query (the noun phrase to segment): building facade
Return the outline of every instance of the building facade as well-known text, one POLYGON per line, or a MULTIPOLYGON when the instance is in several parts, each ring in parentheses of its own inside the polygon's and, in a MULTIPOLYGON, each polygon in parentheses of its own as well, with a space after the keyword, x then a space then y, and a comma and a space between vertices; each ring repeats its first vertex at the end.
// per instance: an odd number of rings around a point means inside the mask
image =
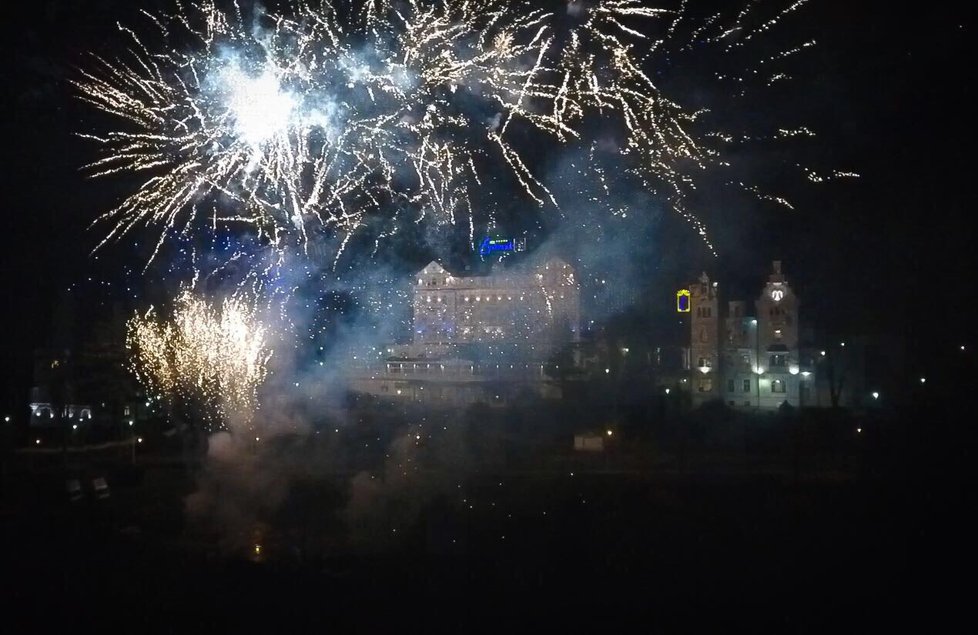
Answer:
POLYGON ((719 290, 716 282, 711 282, 705 272, 690 290, 691 307, 689 351, 692 401, 694 406, 713 400, 721 400, 729 406, 772 411, 785 406, 799 407, 813 405, 814 369, 806 352, 802 350, 799 325, 800 300, 782 272, 781 261, 774 261, 767 281, 754 301, 753 314, 748 313, 746 302, 729 300, 724 316, 719 315, 719 290))
POLYGON ((455 277, 436 262, 429 263, 418 275, 413 298, 413 335, 415 344, 455 345, 460 344, 514 344, 546 348, 548 344, 576 340, 579 335, 579 292, 572 267, 555 258, 529 271, 474 277, 455 277))
POLYGON ((481 401, 492 404, 504 404, 525 391, 546 398, 560 397, 558 383, 548 373, 550 358, 561 347, 580 338, 580 292, 573 267, 558 259, 552 259, 535 267, 486 276, 457 277, 436 262, 430 263, 419 272, 413 289, 411 343, 388 346, 384 362, 356 370, 350 382, 352 391, 390 400, 423 402, 434 405, 456 406, 481 401))

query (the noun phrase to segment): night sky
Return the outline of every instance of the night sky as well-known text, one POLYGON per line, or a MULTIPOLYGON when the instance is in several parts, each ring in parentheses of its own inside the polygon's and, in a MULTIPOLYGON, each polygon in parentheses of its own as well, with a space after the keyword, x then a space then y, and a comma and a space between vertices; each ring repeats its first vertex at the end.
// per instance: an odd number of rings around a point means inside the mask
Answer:
MULTIPOLYGON (((713 201, 705 214, 717 239, 719 257, 709 256, 685 223, 663 222, 652 239, 662 252, 663 279, 678 283, 705 268, 718 274, 736 293, 753 296, 774 258, 785 260, 786 272, 801 296, 803 317, 831 333, 852 334, 890 331, 908 336, 913 351, 929 354, 968 340, 975 253, 966 205, 972 183, 974 73, 965 50, 974 26, 940 4, 905 12, 892 3, 812 0, 797 28, 819 41, 794 74, 793 94, 777 107, 790 107, 800 123, 816 130, 815 158, 824 165, 861 174, 863 178, 807 188, 794 196, 795 212, 774 206, 713 201)), ((95 261, 89 253, 102 234, 86 227, 128 189, 125 178, 87 181, 78 168, 95 157, 95 148, 71 134, 99 125, 97 114, 73 98, 68 80, 88 50, 106 50, 106 42, 121 41, 114 23, 131 21, 135 6, 163 6, 167 3, 118 0, 77 0, 70 2, 20 2, 5 11, 3 46, 3 204, 8 241, 0 256, 5 319, 4 342, 5 375, 4 404, 23 404, 30 378, 32 348, 47 344, 57 290, 90 278, 125 286, 117 263, 126 262, 138 272, 131 248, 121 243, 95 261)), ((779 184, 779 167, 796 159, 783 151, 781 156, 746 157, 761 182, 779 184)))

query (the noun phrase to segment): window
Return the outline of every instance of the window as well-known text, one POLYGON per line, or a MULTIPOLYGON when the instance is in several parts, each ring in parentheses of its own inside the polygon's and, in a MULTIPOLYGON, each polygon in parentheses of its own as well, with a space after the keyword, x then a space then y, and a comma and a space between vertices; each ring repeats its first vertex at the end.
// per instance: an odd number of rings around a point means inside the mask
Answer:
POLYGON ((786 366, 787 360, 787 356, 783 354, 775 354, 770 356, 770 367, 782 367, 786 366))
MULTIPOLYGON (((730 392, 734 392, 735 388, 735 383, 733 379, 729 379, 727 382, 727 391, 730 392)), ((731 405, 733 405, 733 402, 731 402, 731 405)))
POLYGON ((698 388, 699 392, 710 392, 712 389, 712 379, 701 379, 698 384, 698 388))
POLYGON ((771 388, 772 393, 786 393, 786 386, 783 380, 778 379, 772 381, 771 388))
POLYGON ((748 393, 751 391, 751 383, 750 379, 744 379, 742 385, 743 392, 748 393))
POLYGON ((698 359, 697 367, 700 368, 707 368, 711 367, 711 363, 709 359, 702 357, 698 359))

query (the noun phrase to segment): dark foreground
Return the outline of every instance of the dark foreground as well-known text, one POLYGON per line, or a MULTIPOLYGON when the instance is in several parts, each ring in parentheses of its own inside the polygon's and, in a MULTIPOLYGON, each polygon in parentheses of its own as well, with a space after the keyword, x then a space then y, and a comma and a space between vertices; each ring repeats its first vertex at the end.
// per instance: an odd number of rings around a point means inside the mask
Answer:
POLYGON ((2 519, 2 597, 4 632, 51 632, 55 627, 81 632, 409 632, 699 632, 703 631, 818 632, 940 627, 959 612, 966 587, 950 584, 965 561, 948 558, 950 535, 943 515, 954 488, 893 479, 860 478, 801 480, 770 474, 723 475, 610 473, 597 468, 571 474, 479 474, 458 485, 460 496, 435 495, 387 540, 360 542, 324 523, 314 514, 290 522, 291 534, 257 528, 247 547, 230 552, 184 520, 180 507, 190 479, 179 464, 142 467, 137 483, 115 489, 111 498, 72 505, 37 502, 33 509, 7 506, 2 519))

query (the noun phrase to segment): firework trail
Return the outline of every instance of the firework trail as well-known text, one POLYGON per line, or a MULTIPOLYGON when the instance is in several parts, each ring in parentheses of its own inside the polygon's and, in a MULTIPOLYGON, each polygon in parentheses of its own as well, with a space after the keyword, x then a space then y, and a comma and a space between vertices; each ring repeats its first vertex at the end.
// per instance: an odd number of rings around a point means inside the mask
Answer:
MULTIPOLYGON (((685 204, 704 172, 724 165, 731 135, 699 128, 703 111, 689 111, 659 88, 649 70, 696 44, 714 46, 721 54, 749 45, 806 3, 799 0, 764 19, 753 1, 729 23, 717 15, 689 28, 686 2, 656 9, 639 0, 570 0, 562 10, 547 10, 521 0, 291 0, 280 14, 206 0, 178 7, 174 15, 146 15, 150 36, 119 26, 133 43, 127 55, 113 61, 97 56, 75 83, 81 98, 124 124, 109 133, 83 135, 101 143, 102 157, 86 167, 93 177, 132 172, 143 177, 142 185, 101 219, 110 225, 105 242, 146 224, 160 230, 154 257, 168 236, 194 231, 198 224, 248 225, 275 247, 306 245, 315 234, 338 237, 337 259, 355 232, 370 224, 381 237, 393 235, 405 220, 467 226, 472 240, 485 183, 505 172, 532 205, 559 209, 559 203, 524 154, 527 147, 592 146, 590 121, 613 121, 622 130, 622 170, 689 220, 712 249, 704 226, 685 204)), ((777 64, 807 45, 759 60, 771 83, 784 77, 777 64)), ((736 85, 744 77, 724 76, 717 79, 736 85)))
POLYGON ((216 306, 192 291, 185 289, 176 297, 171 318, 163 320, 152 307, 144 314, 133 317, 128 324, 127 345, 132 354, 132 369, 149 391, 174 406, 188 407, 211 430, 240 429, 249 425, 258 406, 258 389, 265 378, 270 352, 267 329, 258 321, 256 305, 243 294, 232 295, 216 306))

